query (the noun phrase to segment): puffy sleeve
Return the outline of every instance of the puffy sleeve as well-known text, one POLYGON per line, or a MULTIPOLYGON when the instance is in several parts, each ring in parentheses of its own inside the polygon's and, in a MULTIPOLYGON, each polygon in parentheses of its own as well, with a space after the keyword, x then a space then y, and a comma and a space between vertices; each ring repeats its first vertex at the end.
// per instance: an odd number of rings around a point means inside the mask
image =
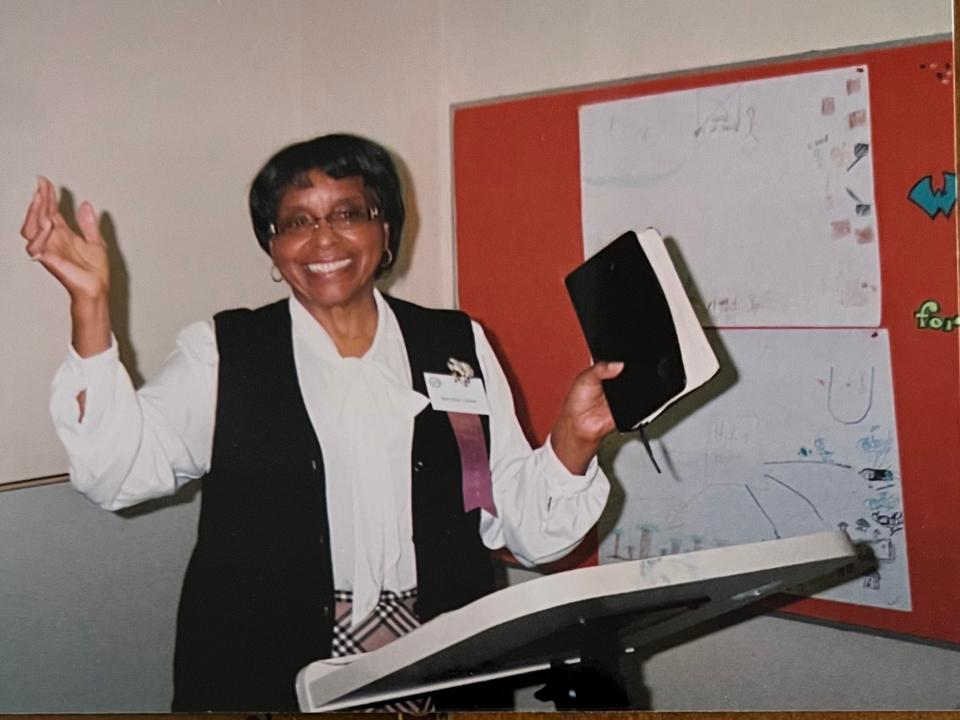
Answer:
POLYGON ((89 358, 82 358, 71 348, 53 380, 50 407, 56 431, 69 456, 71 484, 99 506, 113 510, 172 493, 188 480, 202 476, 209 469, 215 416, 218 355, 211 322, 189 325, 178 336, 176 347, 155 376, 136 392, 126 370, 119 360, 115 339, 107 351, 89 358), (85 411, 80 415, 77 396, 85 391, 85 411))
POLYGON ((598 520, 607 500, 610 484, 594 457, 584 475, 572 475, 556 457, 548 439, 541 448, 531 449, 516 418, 512 394, 502 369, 481 327, 473 322, 475 341, 491 411, 490 422, 491 445, 490 457, 494 499, 498 517, 481 510, 481 535, 485 544, 492 549, 507 547, 522 564, 530 566, 558 559, 571 551, 598 520))

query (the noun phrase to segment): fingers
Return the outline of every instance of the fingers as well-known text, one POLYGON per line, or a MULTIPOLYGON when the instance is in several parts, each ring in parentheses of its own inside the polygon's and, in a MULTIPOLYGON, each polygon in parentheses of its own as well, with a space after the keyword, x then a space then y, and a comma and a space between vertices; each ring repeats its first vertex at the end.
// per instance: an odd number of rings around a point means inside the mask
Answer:
POLYGON ((47 221, 52 222, 58 211, 57 206, 56 191, 51 181, 41 175, 38 180, 38 185, 41 196, 41 210, 40 221, 42 227, 47 221))
POLYGON ((21 236, 25 239, 29 241, 39 232, 40 228, 39 220, 42 200, 39 187, 35 191, 33 195, 20 231, 21 236))
POLYGON ((50 223, 50 194, 52 190, 52 184, 41 176, 38 180, 38 184, 33 196, 21 229, 21 235, 29 241, 33 240, 39 233, 47 228, 50 223))
POLYGON ((85 240, 91 243, 103 244, 103 240, 100 231, 97 215, 91 203, 85 201, 80 204, 77 214, 77 220, 85 240))
POLYGON ((52 183, 42 176, 38 178, 38 185, 20 233, 28 240, 26 250, 30 257, 35 260, 40 259, 55 228, 58 215, 54 216, 56 212, 56 195, 52 183))
POLYGON ((27 243, 26 250, 31 259, 39 259, 42 255, 46 247, 48 241, 53 231, 53 222, 47 222, 41 226, 36 235, 27 243))
POLYGON ((56 198, 52 183, 41 175, 38 179, 38 185, 31 202, 21 230, 21 235, 28 241, 27 252, 34 260, 42 252, 54 228, 54 218, 52 213, 56 211, 56 198))
POLYGON ((602 381, 611 379, 616 377, 623 371, 624 363, 620 361, 599 361, 580 372, 574 380, 571 390, 571 397, 575 397, 589 404, 596 403, 603 400, 603 391, 601 385, 602 381))
POLYGON ((621 361, 601 361, 596 363, 589 369, 598 379, 603 380, 611 379, 618 376, 623 370, 625 364, 621 361))
MULTIPOLYGON (((27 240, 26 250, 32 259, 38 259, 45 249, 48 241, 55 229, 60 228, 69 231, 67 225, 59 211, 56 191, 52 182, 41 175, 20 231, 23 238, 27 240)), ((77 210, 76 219, 83 236, 83 240, 89 243, 103 244, 97 214, 91 203, 84 201, 77 210)))

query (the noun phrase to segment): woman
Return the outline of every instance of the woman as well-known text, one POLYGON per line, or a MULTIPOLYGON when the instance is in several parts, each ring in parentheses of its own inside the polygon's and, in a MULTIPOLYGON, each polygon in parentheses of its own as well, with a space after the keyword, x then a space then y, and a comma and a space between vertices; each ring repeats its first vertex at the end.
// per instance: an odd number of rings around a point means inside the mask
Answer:
POLYGON ((174 710, 297 710, 292 683, 301 666, 323 657, 372 649, 439 614, 461 606, 495 589, 489 549, 507 547, 526 565, 553 560, 574 548, 600 515, 609 487, 593 456, 613 424, 599 382, 619 373, 619 365, 599 363, 576 377, 545 446, 532 452, 517 424, 506 380, 481 329, 460 312, 429 310, 380 294, 373 285, 397 257, 404 217, 400 183, 387 151, 366 139, 334 134, 290 146, 272 157, 253 181, 249 206, 257 240, 273 261, 272 277, 289 285, 291 298, 258 309, 227 311, 181 331, 176 349, 156 376, 136 393, 117 357, 108 315, 109 267, 95 211, 86 201, 77 210, 81 236, 72 232, 58 212, 53 185, 41 178, 21 231, 30 253, 69 290, 73 348, 54 381, 52 405, 57 430, 69 453, 73 486, 111 510, 172 492, 190 479, 204 477, 197 544, 186 572, 178 616, 174 710), (442 411, 428 401, 427 378, 485 390, 489 415, 442 411))

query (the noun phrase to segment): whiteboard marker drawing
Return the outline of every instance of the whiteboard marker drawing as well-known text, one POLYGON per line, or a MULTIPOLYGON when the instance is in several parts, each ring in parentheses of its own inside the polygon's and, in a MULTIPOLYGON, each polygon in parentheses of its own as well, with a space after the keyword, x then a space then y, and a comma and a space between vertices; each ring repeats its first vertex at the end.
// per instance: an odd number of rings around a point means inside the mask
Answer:
MULTIPOLYGON (((869 414, 873 404, 873 400, 875 376, 875 367, 870 368, 869 390, 864 393, 863 372, 860 373, 859 396, 865 396, 863 412, 859 416, 852 414, 846 417, 840 417, 838 413, 834 408, 835 401, 834 397, 835 391, 835 371, 832 366, 829 371, 829 376, 827 394, 827 408, 833 419, 842 424, 849 425, 856 425, 863 421, 869 414)), ((849 378, 843 387, 849 387, 853 384, 849 378)))

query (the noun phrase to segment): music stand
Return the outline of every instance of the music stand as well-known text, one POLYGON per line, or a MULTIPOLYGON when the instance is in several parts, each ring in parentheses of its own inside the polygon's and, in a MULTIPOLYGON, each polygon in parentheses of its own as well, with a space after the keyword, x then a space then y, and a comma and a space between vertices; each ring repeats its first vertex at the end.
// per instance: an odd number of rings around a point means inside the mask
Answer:
MULTIPOLYGON (((540 578, 493 593, 457 610, 440 615, 413 632, 373 652, 310 663, 295 678, 301 712, 325 712, 387 702, 393 699, 554 668, 554 683, 565 684, 563 669, 582 664, 602 678, 612 657, 623 651, 619 638, 630 636, 633 650, 642 651, 643 647, 748 603, 849 566, 857 560, 857 552, 845 533, 836 531, 572 570, 540 578)), ((614 688, 597 687, 607 705, 615 705, 614 688)), ((589 707, 598 698, 578 697, 568 707, 589 707)))

